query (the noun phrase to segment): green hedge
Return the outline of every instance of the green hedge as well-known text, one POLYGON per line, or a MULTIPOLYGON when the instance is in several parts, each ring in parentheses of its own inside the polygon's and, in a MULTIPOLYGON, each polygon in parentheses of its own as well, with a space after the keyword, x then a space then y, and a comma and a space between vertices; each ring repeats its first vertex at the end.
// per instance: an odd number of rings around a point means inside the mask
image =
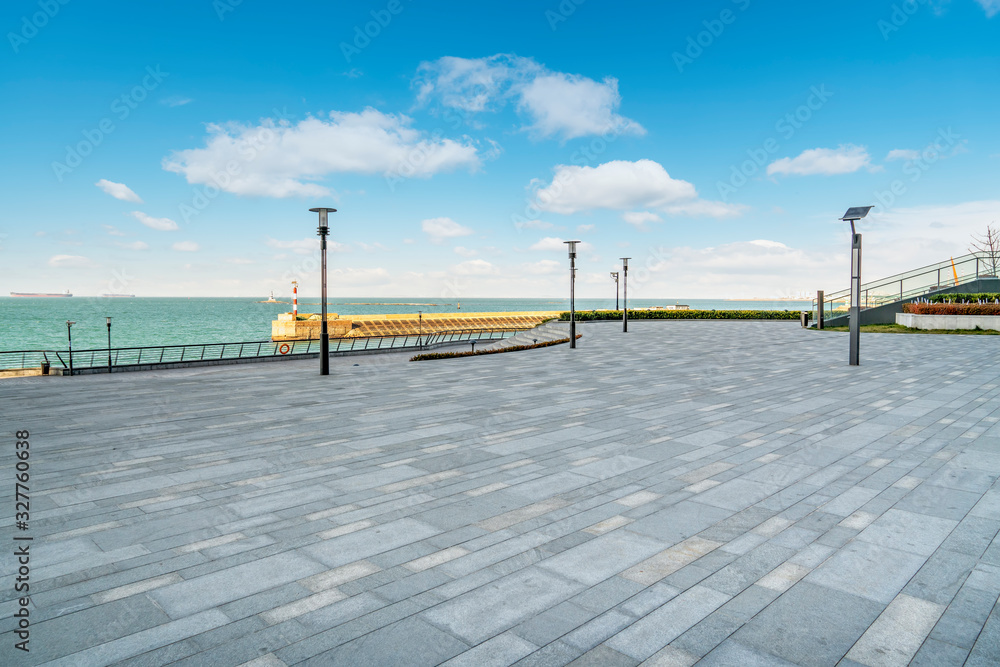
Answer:
MULTIPOLYGON (((411 358, 410 361, 415 361, 462 357, 485 355, 539 348, 566 343, 570 341, 569 337, 530 345, 522 345, 496 349, 487 350, 483 350, 476 352, 460 352, 430 353, 417 355, 411 358)), ((583 334, 577 334, 576 338, 580 339, 583 334)))
MULTIPOLYGON (((628 316, 630 320, 676 319, 680 320, 799 320, 799 311, 778 310, 630 310, 628 316)), ((575 316, 576 321, 611 320, 622 319, 622 310, 604 310, 602 311, 576 311, 575 316)), ((571 314, 567 311, 560 314, 560 320, 568 321, 571 314)))
POLYGON ((927 297, 927 301, 934 303, 977 303, 981 300, 988 301, 994 304, 1000 297, 1000 293, 956 293, 954 294, 940 294, 927 297))
POLYGON ((903 313, 935 315, 980 315, 993 316, 1000 315, 1000 304, 993 303, 987 304, 981 304, 973 303, 969 304, 955 303, 905 303, 903 307, 903 313))

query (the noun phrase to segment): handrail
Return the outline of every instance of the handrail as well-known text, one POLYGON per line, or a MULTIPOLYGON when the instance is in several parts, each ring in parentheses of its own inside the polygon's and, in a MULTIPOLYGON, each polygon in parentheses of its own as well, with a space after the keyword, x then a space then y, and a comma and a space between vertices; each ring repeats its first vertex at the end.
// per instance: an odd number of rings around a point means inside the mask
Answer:
MULTIPOLYGON (((981 277, 992 264, 990 257, 984 257, 985 253, 972 253, 959 257, 862 284, 860 299, 862 309, 870 308, 907 299, 934 293, 981 277)), ((824 295, 824 311, 846 310, 850 296, 850 289, 824 295)), ((817 302, 813 298, 810 309, 815 313, 817 308, 817 302)))
MULTIPOLYGON (((293 358, 319 352, 319 342, 316 338, 302 341, 251 341, 227 343, 182 344, 115 348, 75 349, 71 352, 74 369, 107 367, 110 352, 112 366, 132 366, 193 361, 269 357, 293 358)), ((410 347, 421 348, 448 342, 502 338, 531 327, 500 327, 489 329, 463 329, 427 332, 422 334, 411 334, 334 338, 330 339, 330 352, 405 348, 410 347)), ((69 369, 69 351, 39 350, 16 350, 12 351, 0 351, 0 370, 15 370, 40 367, 43 361, 69 369)))

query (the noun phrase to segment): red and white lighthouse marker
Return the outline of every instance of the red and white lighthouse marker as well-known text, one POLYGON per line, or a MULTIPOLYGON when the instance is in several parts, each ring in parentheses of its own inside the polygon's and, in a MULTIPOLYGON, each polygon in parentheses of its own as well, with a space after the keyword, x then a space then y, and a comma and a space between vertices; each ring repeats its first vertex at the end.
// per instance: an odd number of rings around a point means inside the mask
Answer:
POLYGON ((298 281, 292 281, 293 289, 293 317, 297 319, 297 289, 298 281))

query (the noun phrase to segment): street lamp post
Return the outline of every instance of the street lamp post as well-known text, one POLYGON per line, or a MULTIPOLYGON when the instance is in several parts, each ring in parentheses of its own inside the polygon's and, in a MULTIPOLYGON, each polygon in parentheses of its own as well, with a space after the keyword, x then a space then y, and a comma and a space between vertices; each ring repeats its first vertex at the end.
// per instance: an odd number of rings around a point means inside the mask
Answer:
POLYGON ((109 373, 112 373, 112 358, 111 335, 111 322, 112 318, 107 315, 106 320, 108 340, 108 369, 109 373))
POLYGON ((329 375, 329 338, 327 318, 327 237, 329 233, 328 220, 328 213, 337 211, 333 208, 320 207, 310 209, 311 213, 316 211, 319 215, 318 234, 321 240, 321 323, 320 346, 320 375, 329 375))
POLYGON ((419 349, 423 350, 422 335, 422 310, 418 310, 418 345, 419 349))
POLYGON ((564 241, 568 246, 568 253, 570 261, 570 347, 576 349, 575 307, 575 260, 577 255, 576 246, 581 241, 564 241))
POLYGON ((628 261, 632 258, 624 257, 619 259, 621 259, 623 263, 623 332, 628 332, 627 301, 627 285, 628 261))
POLYGON ((70 376, 74 375, 73 374, 73 365, 72 350, 71 327, 77 322, 71 321, 66 321, 67 328, 69 351, 68 353, 69 357, 69 366, 70 376))
POLYGON ((859 348, 860 344, 860 303, 862 234, 856 233, 855 221, 865 218, 873 206, 864 206, 860 207, 851 207, 840 220, 849 221, 851 225, 852 247, 851 280, 851 297, 849 313, 849 365, 856 366, 860 364, 859 348))
POLYGON ((617 311, 619 308, 619 272, 609 272, 616 285, 616 303, 615 310, 617 311))

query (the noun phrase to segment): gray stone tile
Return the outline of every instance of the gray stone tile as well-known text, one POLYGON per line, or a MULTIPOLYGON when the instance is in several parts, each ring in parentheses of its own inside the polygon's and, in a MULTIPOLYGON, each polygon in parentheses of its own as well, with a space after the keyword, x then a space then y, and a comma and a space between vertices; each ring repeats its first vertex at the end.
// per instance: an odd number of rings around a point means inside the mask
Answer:
POLYGON ((331 568, 337 567, 373 556, 413 542, 428 538, 442 532, 431 525, 407 518, 376 526, 333 538, 304 548, 304 553, 331 568))
POLYGON ((452 636, 429 625, 418 618, 408 618, 360 637, 328 651, 315 656, 299 664, 306 665, 344 665, 380 667, 387 665, 435 666, 468 650, 469 646, 452 636))
POLYGON ((563 552, 542 562, 541 567, 567 578, 589 585, 594 585, 625 570, 648 557, 665 549, 667 544, 630 531, 626 529, 620 529, 595 538, 586 543, 563 552))

